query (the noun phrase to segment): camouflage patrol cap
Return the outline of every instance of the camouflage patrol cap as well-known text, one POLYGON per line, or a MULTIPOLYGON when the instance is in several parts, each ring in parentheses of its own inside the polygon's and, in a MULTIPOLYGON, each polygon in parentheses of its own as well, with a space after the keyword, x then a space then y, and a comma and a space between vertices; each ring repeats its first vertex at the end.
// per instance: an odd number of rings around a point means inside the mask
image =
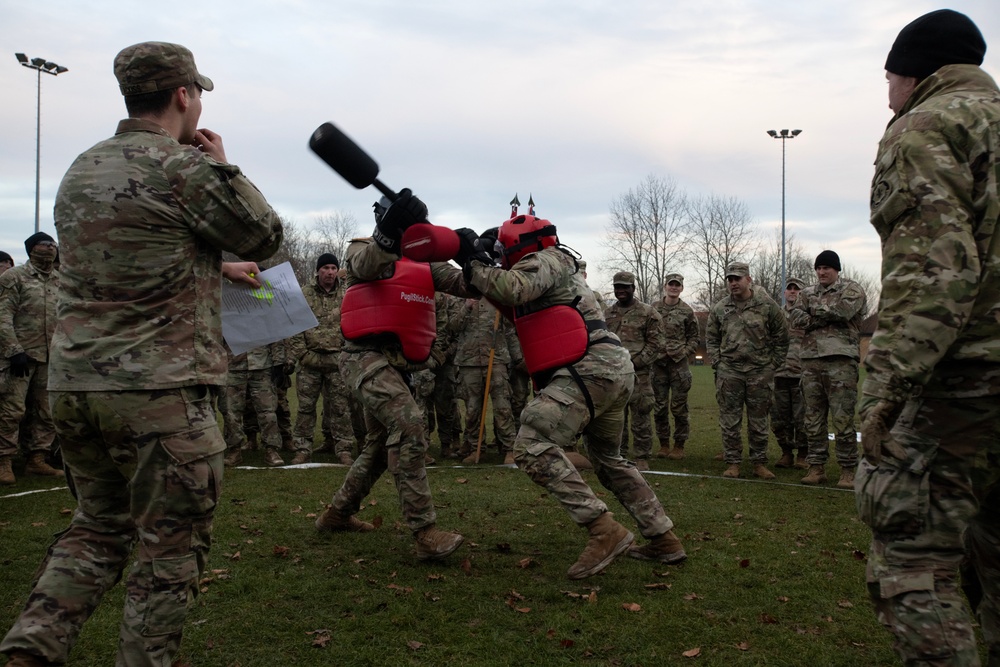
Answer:
POLYGON ((673 281, 678 282, 683 288, 684 282, 684 278, 681 274, 677 273, 671 273, 666 276, 664 281, 664 285, 668 284, 673 281))
POLYGON ((635 277, 631 272, 623 271, 619 271, 613 277, 613 285, 635 285, 635 277))
POLYGON ((208 92, 214 89, 212 80, 198 72, 192 52, 181 45, 162 42, 144 42, 127 47, 118 53, 114 62, 114 72, 124 96, 138 95, 173 89, 195 83, 208 92))
POLYGON ((726 277, 734 276, 741 277, 745 277, 750 276, 748 264, 741 262, 733 262, 728 265, 726 272, 726 277))
POLYGON ((786 288, 790 285, 794 285, 800 290, 804 289, 807 285, 807 283, 801 279, 796 277, 789 276, 786 280, 786 288))

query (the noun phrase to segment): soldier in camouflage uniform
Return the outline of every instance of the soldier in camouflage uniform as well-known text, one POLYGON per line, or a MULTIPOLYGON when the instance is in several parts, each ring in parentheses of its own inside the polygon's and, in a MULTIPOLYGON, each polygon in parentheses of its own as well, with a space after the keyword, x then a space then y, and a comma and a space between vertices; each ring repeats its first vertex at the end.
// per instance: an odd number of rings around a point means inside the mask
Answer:
POLYGON ((220 497, 225 446, 212 403, 213 387, 225 382, 226 360, 220 327, 222 276, 260 286, 248 273, 259 271, 253 261, 223 265, 222 251, 261 261, 276 252, 282 240, 281 219, 237 166, 227 163, 220 135, 198 127, 202 91, 213 90, 213 82, 197 72, 191 52, 178 45, 150 42, 127 47, 116 56, 114 68, 130 117, 120 123, 115 136, 82 153, 64 175, 53 212, 61 248, 57 322, 49 354, 49 399, 70 487, 79 504, 67 528, 58 534, 44 557, 22 613, 0 645, 16 667, 65 663, 85 621, 122 575, 136 544, 135 561, 125 580, 125 597, 116 665, 170 666, 179 649, 186 610, 196 597, 212 537, 212 518, 220 497))
POLYGON ((498 310, 486 300, 469 300, 466 305, 468 312, 464 321, 463 329, 458 338, 454 362, 458 369, 458 397, 465 403, 465 424, 460 454, 464 457, 463 464, 477 463, 477 448, 486 390, 486 376, 492 349, 492 368, 489 395, 492 406, 498 448, 508 464, 514 464, 512 449, 516 431, 511 405, 511 387, 508 372, 508 365, 524 362, 512 356, 510 349, 514 348, 516 354, 521 354, 513 327, 499 315, 498 310))
MULTIPOLYGON (((770 415, 771 427, 783 456, 774 464, 779 468, 808 468, 807 458, 808 444, 804 425, 805 409, 800 380, 802 374, 800 356, 801 342, 804 331, 789 324, 789 345, 784 364, 775 372, 774 393, 770 415)), ((786 281, 784 310, 787 322, 793 305, 806 284, 803 280, 790 276, 786 281)))
POLYGON ((980 66, 987 46, 971 19, 949 9, 925 14, 901 30, 886 61, 890 107, 894 114, 879 145, 871 193, 871 222, 882 240, 882 285, 877 324, 865 361, 867 373, 859 406, 864 459, 860 462, 855 487, 859 515, 873 532, 867 565, 868 588, 880 621, 895 636, 895 648, 905 665, 980 665, 975 628, 958 583, 978 618, 990 665, 1000 664, 1000 385, 1000 87, 980 66))
POLYGON ((515 463, 564 506, 575 524, 588 529, 589 540, 581 556, 568 570, 569 579, 581 579, 598 573, 632 545, 635 536, 611 516, 605 503, 598 497, 565 456, 563 448, 574 443, 579 433, 587 434, 590 454, 599 481, 608 488, 636 520, 642 534, 651 541, 630 551, 633 557, 665 563, 680 562, 687 557, 658 499, 636 467, 621 457, 620 449, 626 409, 634 383, 634 370, 630 354, 607 326, 573 256, 559 246, 554 227, 548 221, 521 215, 505 222, 498 237, 504 248, 504 268, 494 267, 492 258, 481 251, 473 230, 459 230, 462 250, 458 261, 471 284, 494 303, 514 309, 524 357, 529 361, 529 348, 536 355, 528 365, 539 389, 521 414, 522 422, 514 444, 515 463), (568 347, 561 342, 573 340, 583 354, 576 362, 562 356, 568 347), (545 342, 528 337, 527 320, 539 323, 545 342))
POLYGON ((425 401, 424 409, 428 416, 428 443, 432 431, 436 430, 440 441, 442 458, 459 458, 459 443, 461 439, 462 425, 457 396, 457 369, 454 362, 458 336, 465 319, 465 300, 440 292, 435 295, 436 307, 444 316, 446 327, 437 334, 443 338, 444 362, 433 369, 426 369, 432 378, 430 385, 430 394, 425 401))
POLYGON ((324 253, 317 260, 315 281, 303 290, 306 300, 319 322, 318 326, 292 337, 289 343, 289 359, 297 362, 296 389, 298 400, 298 410, 294 433, 297 452, 293 463, 303 463, 309 460, 312 452, 318 399, 323 395, 323 431, 334 436, 334 450, 339 462, 345 465, 353 465, 354 438, 349 418, 351 407, 348 402, 348 389, 341 372, 340 361, 343 339, 340 324, 344 285, 339 275, 339 262, 333 253, 324 253))
POLYGON ((14 261, 12 257, 6 252, 0 251, 0 276, 8 270, 14 267, 14 261))
MULTIPOLYGON (((666 347, 660 315, 653 307, 635 299, 635 276, 630 272, 620 271, 613 276, 613 284, 616 302, 605 310, 605 318, 609 331, 617 335, 630 354, 636 375, 634 389, 628 405, 629 420, 631 425, 635 465, 640 471, 649 470, 649 460, 653 447, 653 431, 651 421, 654 399, 650 377, 652 367, 663 355, 666 347)), ((627 437, 623 437, 622 454, 628 454, 627 437)))
POLYGON ((252 409, 252 419, 256 422, 265 451, 263 460, 267 466, 282 466, 284 462, 279 452, 281 448, 281 436, 276 414, 277 402, 274 379, 284 371, 285 343, 279 342, 255 348, 239 355, 230 355, 226 386, 220 398, 219 408, 224 420, 224 436, 227 447, 225 464, 232 467, 242 464, 242 451, 248 447, 248 439, 244 431, 244 418, 248 396, 252 409))
POLYGON ((29 262, 0 276, 0 393, 0 485, 12 485, 16 482, 11 463, 19 448, 19 440, 24 440, 29 455, 25 473, 48 476, 62 476, 61 472, 51 467, 45 460, 52 446, 55 434, 49 407, 47 385, 49 343, 56 324, 56 303, 59 275, 53 264, 58 251, 55 241, 45 232, 37 232, 24 242, 29 262))
POLYGON ((837 487, 852 490, 858 457, 857 432, 854 421, 857 398, 858 367, 860 359, 860 326, 867 312, 867 299, 862 287, 852 280, 840 278, 841 262, 835 251, 825 250, 817 256, 814 267, 817 275, 817 283, 802 290, 791 310, 789 321, 792 326, 803 330, 800 351, 802 370, 801 384, 805 409, 805 427, 809 445, 808 472, 801 482, 810 486, 826 483, 825 465, 829 455, 828 418, 833 427, 837 460, 842 472, 837 487))
POLYGON ((767 468, 768 418, 772 397, 774 373, 786 359, 788 344, 788 330, 782 310, 764 291, 753 288, 748 264, 733 261, 727 268, 726 277, 730 293, 714 305, 709 314, 706 335, 707 350, 715 371, 716 395, 720 412, 719 418, 727 468, 723 473, 724 477, 739 478, 743 451, 741 428, 743 412, 746 407, 749 453, 754 476, 767 480, 775 477, 767 468))
POLYGON ((671 273, 666 276, 663 289, 664 297, 652 304, 661 318, 664 336, 665 355, 653 365, 652 380, 655 401, 654 418, 660 449, 656 456, 678 460, 683 459, 685 445, 690 433, 688 395, 692 385, 692 376, 687 360, 696 353, 700 340, 699 327, 692 308, 680 298, 683 288, 684 276, 678 273, 671 273), (674 421, 673 446, 671 451, 671 431, 669 417, 672 413, 674 421))
MULTIPOLYGON (((415 362, 406 359, 402 342, 397 333, 379 333, 346 339, 340 357, 340 368, 346 382, 364 407, 369 435, 361 452, 333 497, 331 504, 316 521, 317 530, 365 532, 374 530, 374 525, 356 518, 361 503, 384 472, 389 471, 394 478, 404 519, 415 539, 416 555, 419 560, 444 558, 454 552, 465 539, 459 534, 442 530, 436 526, 437 517, 427 477, 425 462, 428 445, 425 430, 424 413, 411 392, 409 375, 413 372, 443 364, 445 340, 435 337, 427 361, 415 362)), ((407 227, 427 220, 427 207, 408 190, 402 190, 393 203, 385 197, 375 205, 376 228, 372 238, 352 239, 345 257, 347 291, 358 285, 358 294, 371 294, 364 286, 388 285, 397 292, 393 303, 385 305, 412 304, 423 314, 424 298, 406 291, 395 278, 401 266, 401 237, 407 227)), ((435 290, 471 298, 460 271, 445 262, 429 264, 430 279, 435 290)), ((434 308, 435 332, 447 328, 446 314, 434 308)), ((413 271, 426 276, 422 267, 413 271)))

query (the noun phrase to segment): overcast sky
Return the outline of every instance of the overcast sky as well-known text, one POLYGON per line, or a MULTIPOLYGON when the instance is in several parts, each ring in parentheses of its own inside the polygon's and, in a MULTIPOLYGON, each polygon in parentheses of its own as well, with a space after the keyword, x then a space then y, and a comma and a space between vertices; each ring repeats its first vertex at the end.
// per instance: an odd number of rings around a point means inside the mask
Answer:
MULTIPOLYGON (((394 189, 409 187, 429 205, 432 222, 481 230, 505 220, 513 194, 534 196, 538 213, 558 226, 560 239, 589 259, 592 284, 606 286, 615 267, 601 265, 610 203, 650 175, 673 178, 688 194, 733 196, 745 201, 769 241, 781 226, 781 143, 766 136, 767 129, 803 129, 801 136, 787 143, 786 228, 810 255, 831 247, 849 267, 878 274, 879 242, 868 222, 868 192, 877 143, 890 117, 883 66, 898 30, 917 16, 943 6, 927 0, 673 0, 571 0, 485 2, 449 0, 256 0, 154 3, 53 0, 37 4, 0 0, 0 41, 9 52, 0 59, 5 103, 0 110, 0 247, 24 262, 23 240, 34 231, 36 74, 18 65, 14 52, 46 58, 70 69, 58 77, 42 75, 41 229, 54 235, 52 204, 60 178, 77 154, 110 135, 125 111, 112 71, 113 56, 126 45, 149 40, 180 42, 193 50, 199 69, 216 83, 205 97, 201 125, 221 133, 229 160, 241 166, 279 212, 303 227, 326 213, 351 213, 367 235, 376 190, 356 191, 316 158, 305 146, 312 131, 325 120, 336 123, 378 161, 381 180, 394 189)), ((1000 13, 995 0, 954 0, 949 6, 971 16, 991 46, 983 68, 1000 76, 1000 13)))

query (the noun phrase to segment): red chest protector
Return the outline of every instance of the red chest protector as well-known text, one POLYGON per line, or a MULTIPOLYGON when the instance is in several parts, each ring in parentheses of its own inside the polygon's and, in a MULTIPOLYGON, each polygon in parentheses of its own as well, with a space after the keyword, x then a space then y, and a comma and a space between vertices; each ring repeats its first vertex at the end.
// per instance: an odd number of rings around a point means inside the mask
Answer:
POLYGON ((514 323, 529 374, 533 376, 540 373, 570 365, 582 359, 587 351, 589 334, 587 324, 581 312, 571 305, 556 305, 519 317, 515 312, 514 323))
POLYGON ((392 277, 352 285, 346 290, 341 309, 341 328, 345 338, 354 341, 380 336, 393 338, 400 343, 404 358, 411 363, 423 363, 428 359, 436 337, 435 290, 429 264, 403 258, 395 262, 392 277))

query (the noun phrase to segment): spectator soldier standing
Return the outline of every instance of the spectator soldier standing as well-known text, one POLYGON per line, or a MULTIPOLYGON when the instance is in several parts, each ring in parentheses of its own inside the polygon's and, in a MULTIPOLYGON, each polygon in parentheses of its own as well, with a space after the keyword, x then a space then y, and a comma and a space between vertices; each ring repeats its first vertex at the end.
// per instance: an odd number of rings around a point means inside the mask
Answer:
MULTIPOLYGON (((636 467, 641 471, 649 469, 649 460, 653 447, 653 435, 651 416, 654 404, 654 397, 650 376, 653 365, 663 355, 665 346, 664 335, 660 315, 652 306, 635 299, 635 277, 631 272, 621 271, 613 276, 613 287, 616 301, 604 311, 608 330, 617 335, 630 354, 636 375, 634 390, 627 406, 632 433, 632 443, 636 467)), ((623 434, 621 453, 628 453, 628 436, 623 434)))
POLYGON ((333 253, 324 253, 317 260, 315 281, 303 290, 306 300, 319 322, 318 326, 296 335, 290 340, 288 358, 297 362, 296 389, 298 400, 297 418, 294 430, 296 453, 293 464, 305 463, 310 460, 317 417, 317 404, 319 397, 323 398, 323 431, 333 435, 335 453, 339 462, 345 465, 353 464, 354 437, 350 419, 351 409, 348 390, 340 371, 340 355, 344 341, 341 329, 341 307, 344 295, 343 281, 339 277, 339 261, 333 253))
POLYGON ((212 402, 212 388, 225 382, 226 358, 221 336, 221 283, 223 275, 259 286, 247 273, 257 271, 253 261, 223 266, 222 251, 261 261, 280 246, 282 231, 279 217, 238 167, 227 163, 220 135, 198 127, 202 92, 214 89, 212 81, 198 73, 190 50, 174 44, 147 42, 126 48, 115 57, 114 69, 131 118, 120 122, 116 134, 80 155, 63 178, 55 200, 55 224, 62 247, 57 325, 49 357, 49 396, 70 487, 79 502, 69 525, 48 549, 23 611, 0 645, 16 667, 65 663, 83 625, 106 592, 117 583, 137 542, 137 559, 127 578, 116 665, 169 666, 180 645, 186 609, 196 596, 212 536, 212 518, 221 490, 224 444, 212 402))
POLYGON ((692 375, 687 361, 696 353, 700 340, 699 327, 692 308, 680 298, 683 288, 684 277, 679 272, 666 275, 663 291, 664 297, 652 304, 661 317, 664 336, 664 356, 653 365, 652 380, 655 401, 654 418, 660 449, 656 456, 678 460, 684 458, 684 446, 690 435, 688 396, 692 383, 692 375), (673 448, 671 451, 671 434, 670 415, 674 416, 673 448))
POLYGON ((902 29, 886 58, 889 104, 894 114, 879 145, 871 193, 871 222, 882 240, 882 286, 877 325, 865 362, 867 371, 860 403, 863 455, 855 485, 860 516, 874 532, 867 563, 868 586, 879 620, 895 637, 895 650, 907 665, 980 665, 973 623, 959 588, 959 575, 987 645, 989 665, 1000 663, 1000 512, 1000 297, 1000 88, 980 67, 987 44, 969 17, 947 9, 925 14, 902 29))
POLYGON ((716 394, 720 412, 719 418, 724 449, 724 459, 728 466, 722 476, 739 478, 743 450, 741 428, 744 405, 746 409, 749 453, 754 476, 773 480, 774 474, 767 468, 768 418, 772 396, 774 371, 785 361, 788 344, 788 329, 781 308, 761 290, 754 289, 747 263, 733 262, 727 268, 726 278, 730 294, 722 298, 710 311, 707 326, 707 350, 715 372, 716 394))
POLYGON ((0 251, 0 276, 8 270, 14 267, 14 262, 12 258, 7 252, 0 251))
POLYGON ((497 240, 504 246, 503 268, 493 266, 493 259, 483 251, 473 230, 458 230, 463 245, 458 260, 471 284, 490 300, 507 308, 513 318, 528 369, 539 389, 523 411, 514 447, 515 464, 563 505, 576 525, 587 528, 590 537, 584 551, 567 572, 569 579, 581 579, 599 573, 632 545, 635 536, 617 521, 565 456, 563 448, 574 443, 581 430, 587 436, 589 453, 599 480, 608 488, 636 520, 648 543, 630 550, 633 557, 665 563, 678 563, 687 557, 660 502, 637 468, 621 457, 620 448, 625 415, 635 376, 630 354, 602 320, 597 303, 573 256, 559 246, 555 227, 546 220, 519 215, 503 223, 497 240))
POLYGON ((56 324, 56 308, 59 273, 53 266, 58 251, 55 241, 45 232, 36 232, 24 242, 29 258, 27 263, 6 272, 0 277, 0 355, 7 362, 0 375, 0 484, 9 485, 16 483, 11 461, 18 450, 20 436, 23 435, 29 453, 25 473, 49 476, 61 476, 62 472, 53 468, 45 461, 55 436, 48 399, 47 380, 50 340, 56 324))
MULTIPOLYGON (((801 385, 801 368, 800 353, 803 330, 789 324, 789 345, 784 364, 775 373, 774 393, 770 415, 771 427, 782 454, 780 459, 774 465, 778 468, 808 468, 807 458, 808 444, 804 424, 805 410, 801 385)), ((786 281, 784 314, 787 322, 792 308, 806 283, 800 279, 790 276, 786 281)))
POLYGON ((854 281, 840 278, 841 262, 835 251, 825 250, 817 256, 814 266, 818 282, 802 290, 790 311, 790 325, 803 331, 800 349, 802 371, 801 382, 805 411, 805 427, 809 445, 808 472, 801 482, 808 485, 818 485, 826 482, 825 464, 829 456, 828 418, 833 427, 837 460, 841 470, 838 488, 852 489, 858 459, 857 432, 854 421, 857 398, 858 366, 860 359, 860 327, 867 310, 867 300, 864 290, 854 281))

